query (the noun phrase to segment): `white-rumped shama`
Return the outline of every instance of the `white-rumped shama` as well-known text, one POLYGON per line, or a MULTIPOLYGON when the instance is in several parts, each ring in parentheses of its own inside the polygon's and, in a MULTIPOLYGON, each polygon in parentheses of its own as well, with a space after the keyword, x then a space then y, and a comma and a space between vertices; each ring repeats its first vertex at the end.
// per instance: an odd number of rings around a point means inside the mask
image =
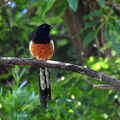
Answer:
MULTIPOLYGON (((54 50, 54 44, 52 40, 50 40, 49 35, 51 28, 55 27, 54 26, 50 26, 50 25, 43 23, 45 24, 40 25, 37 29, 34 35, 32 40, 29 45, 30 52, 32 55, 32 56, 37 58, 38 59, 42 59, 46 60, 50 59, 53 54, 54 50)), ((39 67, 39 96, 41 104, 41 106, 44 110, 46 108, 47 104, 47 100, 51 100, 51 91, 50 82, 49 71, 48 67, 39 67)))

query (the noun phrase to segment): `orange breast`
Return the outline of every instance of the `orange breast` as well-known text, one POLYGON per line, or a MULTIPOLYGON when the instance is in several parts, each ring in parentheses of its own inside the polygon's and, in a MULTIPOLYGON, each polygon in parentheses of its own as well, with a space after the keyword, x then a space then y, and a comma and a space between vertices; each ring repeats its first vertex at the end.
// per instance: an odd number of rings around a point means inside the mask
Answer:
POLYGON ((31 40, 30 47, 29 48, 32 55, 38 59, 43 59, 47 60, 50 59, 53 54, 54 50, 54 47, 52 41, 50 43, 44 44, 36 44, 32 41, 31 40))

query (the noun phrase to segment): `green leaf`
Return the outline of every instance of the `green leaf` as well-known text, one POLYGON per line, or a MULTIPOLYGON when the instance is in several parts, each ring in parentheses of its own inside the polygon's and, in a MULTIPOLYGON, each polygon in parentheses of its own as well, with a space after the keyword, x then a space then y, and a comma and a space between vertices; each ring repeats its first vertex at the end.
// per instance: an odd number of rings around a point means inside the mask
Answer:
POLYGON ((112 46, 112 42, 110 41, 108 41, 103 47, 99 49, 100 52, 103 51, 112 46))
POLYGON ((113 29, 117 32, 115 33, 120 34, 120 30, 119 26, 115 25, 117 26, 113 26, 113 29))
POLYGON ((8 73, 0 75, 0 79, 7 79, 11 74, 12 73, 8 73))
POLYGON ((78 6, 78 0, 67 0, 68 3, 71 9, 75 11, 74 12, 77 10, 78 6))
POLYGON ((60 98, 56 100, 56 102, 60 103, 64 103, 73 102, 71 101, 73 100, 64 98, 60 98))
POLYGON ((116 92, 111 92, 113 93, 109 94, 109 102, 112 102, 114 99, 115 94, 116 96, 116 92))
POLYGON ((104 24, 104 23, 100 25, 97 29, 93 31, 88 34, 87 35, 85 38, 84 42, 83 43, 84 47, 86 47, 93 39, 94 41, 95 36, 97 35, 101 28, 104 24))
POLYGON ((20 72, 19 76, 22 77, 24 75, 25 71, 25 69, 24 69, 20 72))
POLYGON ((103 8, 105 7, 105 0, 98 0, 98 4, 103 8))
POLYGON ((0 90, 0 94, 2 97, 3 90, 1 86, 0 90))
POLYGON ((49 0, 48 5, 47 3, 46 13, 49 9, 50 11, 51 6, 52 7, 56 0, 49 0))
POLYGON ((94 11, 89 14, 91 18, 92 17, 94 16, 95 17, 100 17, 104 14, 100 11, 96 10, 97 11, 94 11))
POLYGON ((13 26, 12 29, 13 34, 14 33, 15 38, 19 38, 20 37, 21 38, 22 37, 22 33, 23 29, 17 26, 13 26))
POLYGON ((110 41, 111 39, 111 38, 108 28, 106 26, 104 34, 105 38, 106 41, 110 41))
POLYGON ((99 28, 93 31, 88 34, 87 35, 83 43, 84 47, 86 47, 91 41, 95 39, 95 37, 98 33, 100 29, 99 28))
POLYGON ((94 39, 98 32, 96 31, 98 30, 93 30, 95 31, 90 32, 86 37, 83 43, 83 45, 86 47, 93 39, 94 41, 94 39))
POLYGON ((33 91, 30 97, 30 101, 31 100, 35 97, 35 91, 33 91))
POLYGON ((69 112, 63 109, 61 109, 61 111, 63 114, 67 114, 70 118, 74 119, 74 116, 69 112))
POLYGON ((24 32, 22 32, 23 38, 27 41, 25 42, 29 43, 29 40, 27 34, 24 32))
POLYGON ((24 82, 20 84, 19 89, 23 88, 27 82, 28 81, 24 81, 24 82))
POLYGON ((95 97, 96 95, 95 102, 100 105, 104 105, 108 103, 109 99, 108 94, 108 90, 104 90, 100 89, 102 90, 96 89, 95 92, 95 97))
POLYGON ((100 11, 97 10, 92 12, 88 15, 86 15, 83 19, 83 20, 90 19, 92 17, 100 17, 104 14, 100 11))
POLYGON ((89 28, 93 26, 94 25, 98 24, 99 22, 99 20, 95 20, 97 21, 90 21, 85 23, 85 27, 89 28))
POLYGON ((79 119, 81 119, 81 115, 77 109, 73 109, 75 114, 77 115, 79 119))
POLYGON ((51 9, 56 0, 48 0, 50 1, 46 1, 48 2, 46 3, 44 8, 43 11, 43 12, 39 21, 41 21, 41 20, 44 16, 46 13, 46 12, 50 10, 50 7, 51 9))
POLYGON ((111 33, 111 37, 113 45, 113 49, 115 50, 117 54, 120 54, 120 47, 118 41, 117 42, 116 37, 112 31, 111 33))

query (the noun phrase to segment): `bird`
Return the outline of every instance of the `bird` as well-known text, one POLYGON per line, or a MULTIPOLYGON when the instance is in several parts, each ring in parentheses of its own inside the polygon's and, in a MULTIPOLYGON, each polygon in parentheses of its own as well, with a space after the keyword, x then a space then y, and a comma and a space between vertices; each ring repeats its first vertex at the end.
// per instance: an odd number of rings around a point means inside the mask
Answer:
MULTIPOLYGON (((54 52, 54 44, 53 39, 52 41, 49 37, 49 34, 51 30, 54 26, 51 26, 45 23, 44 23, 40 25, 36 30, 34 34, 33 38, 30 42, 29 47, 30 52, 34 58, 35 57, 36 59, 43 60, 47 60, 51 58, 54 52)), ((38 73, 39 79, 39 96, 42 110, 43 109, 45 109, 47 105, 47 100, 50 101, 51 99, 51 92, 50 81, 49 68, 47 67, 39 67, 39 73, 38 71, 39 75, 38 73)))

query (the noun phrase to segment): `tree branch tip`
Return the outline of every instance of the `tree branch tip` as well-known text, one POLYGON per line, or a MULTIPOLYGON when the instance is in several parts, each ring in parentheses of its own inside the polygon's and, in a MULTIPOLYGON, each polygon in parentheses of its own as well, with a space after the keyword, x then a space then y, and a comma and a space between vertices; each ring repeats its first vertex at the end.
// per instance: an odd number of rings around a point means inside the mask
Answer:
POLYGON ((93 88, 99 89, 103 89, 114 90, 114 88, 112 86, 108 85, 101 84, 99 85, 93 85, 93 88))

